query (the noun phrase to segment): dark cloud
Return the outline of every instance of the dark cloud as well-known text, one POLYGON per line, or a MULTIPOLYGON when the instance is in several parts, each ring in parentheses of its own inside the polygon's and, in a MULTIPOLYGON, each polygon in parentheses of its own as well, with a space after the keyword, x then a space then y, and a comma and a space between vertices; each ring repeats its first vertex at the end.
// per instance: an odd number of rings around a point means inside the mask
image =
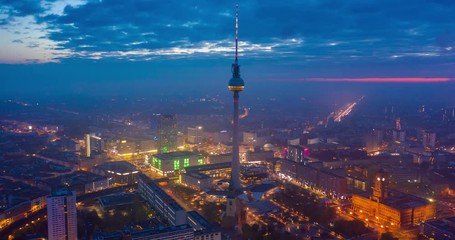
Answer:
MULTIPOLYGON (((124 51, 142 48, 153 49, 177 46, 179 41, 192 41, 196 42, 204 40, 223 39, 225 35, 219 30, 220 25, 227 25, 221 21, 231 22, 230 34, 232 31, 232 20, 224 17, 219 17, 213 8, 206 9, 192 4, 188 1, 119 1, 108 0, 100 2, 94 2, 78 7, 65 7, 65 16, 46 16, 40 19, 40 22, 47 22, 53 30, 59 30, 52 33, 49 37, 57 41, 69 41, 63 46, 75 50, 81 50, 81 45, 86 51, 86 45, 92 46, 91 51, 124 51)), ((213 3, 204 3, 209 6, 213 3)), ((220 11, 227 9, 223 7, 220 11)))
MULTIPOLYGON (((318 59, 322 60, 332 57, 342 57, 346 62, 361 57, 389 58, 393 56, 422 57, 429 53, 431 46, 450 45, 445 39, 444 34, 455 26, 455 21, 452 16, 455 6, 451 1, 429 1, 425 0, 405 1, 388 0, 376 1, 353 0, 349 1, 334 0, 310 1, 270 1, 250 0, 241 2, 240 11, 240 37, 251 42, 261 44, 272 44, 279 39, 304 38, 304 46, 295 45, 291 49, 284 47, 282 53, 291 53, 309 60, 318 59)), ((66 7, 63 16, 52 15, 40 17, 38 21, 47 23, 52 31, 48 38, 62 42, 61 47, 77 52, 99 52, 149 50, 178 47, 201 42, 220 41, 233 38, 233 5, 225 1, 184 1, 174 0, 164 1, 134 0, 130 1, 112 0, 90 2, 78 7, 66 7)))
MULTIPOLYGON (((455 27, 455 0, 379 0, 375 1, 355 0, 288 0, 284 1, 246 0, 240 2, 240 40, 249 42, 250 46, 242 46, 249 58, 260 61, 270 61, 283 60, 277 64, 295 67, 310 66, 318 70, 330 65, 338 69, 346 68, 352 70, 351 66, 363 67, 367 65, 377 73, 389 70, 393 72, 398 71, 394 66, 405 68, 416 65, 447 71, 454 64, 455 54, 455 39, 453 31, 455 27)), ((67 6, 62 15, 45 15, 39 1, 22 1, 0 0, 2 4, 8 5, 13 16, 34 15, 38 23, 45 23, 49 31, 47 37, 59 43, 55 50, 71 50, 70 58, 146 60, 171 56, 199 58, 209 57, 219 57, 229 53, 234 35, 234 6, 231 1, 215 0, 184 1, 178 0, 114 0, 90 1, 86 4, 75 7, 67 6), (194 51, 190 49, 201 49, 212 47, 210 54, 205 51, 194 51), (224 49, 226 51, 217 51, 213 49, 224 49)))
POLYGON ((0 0, 0 5, 3 8, 7 9, 7 12, 9 16, 25 16, 38 14, 43 12, 44 10, 41 5, 41 2, 36 0, 0 0))

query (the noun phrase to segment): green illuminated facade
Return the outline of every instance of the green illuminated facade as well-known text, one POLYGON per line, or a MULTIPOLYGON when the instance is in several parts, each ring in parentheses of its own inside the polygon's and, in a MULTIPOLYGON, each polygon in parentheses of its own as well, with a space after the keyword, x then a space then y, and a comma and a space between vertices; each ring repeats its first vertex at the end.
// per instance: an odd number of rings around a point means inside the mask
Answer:
POLYGON ((149 162, 152 166, 153 167, 160 170, 162 169, 162 163, 161 159, 155 158, 157 157, 152 157, 150 161, 149 159, 149 162))
POLYGON ((167 153, 168 152, 168 148, 169 147, 165 146, 161 148, 161 152, 163 153, 167 153))
POLYGON ((189 158, 184 158, 184 168, 188 167, 189 165, 189 158))
POLYGON ((176 171, 180 170, 180 160, 176 159, 175 161, 174 159, 174 171, 176 171))
POLYGON ((166 176, 175 174, 179 171, 191 166, 203 165, 204 163, 203 157, 199 154, 187 151, 181 151, 177 152, 173 152, 163 153, 157 154, 150 158, 150 162, 153 169, 159 170, 158 172, 166 176))

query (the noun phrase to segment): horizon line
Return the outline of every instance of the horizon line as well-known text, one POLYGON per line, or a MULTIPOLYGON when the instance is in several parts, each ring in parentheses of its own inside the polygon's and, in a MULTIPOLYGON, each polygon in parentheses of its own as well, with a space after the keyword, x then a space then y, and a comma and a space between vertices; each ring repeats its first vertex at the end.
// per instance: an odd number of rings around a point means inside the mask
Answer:
POLYGON ((418 78, 415 77, 411 78, 308 78, 298 79, 302 81, 319 82, 364 82, 385 83, 430 83, 443 82, 447 82, 452 80, 452 78, 418 78))

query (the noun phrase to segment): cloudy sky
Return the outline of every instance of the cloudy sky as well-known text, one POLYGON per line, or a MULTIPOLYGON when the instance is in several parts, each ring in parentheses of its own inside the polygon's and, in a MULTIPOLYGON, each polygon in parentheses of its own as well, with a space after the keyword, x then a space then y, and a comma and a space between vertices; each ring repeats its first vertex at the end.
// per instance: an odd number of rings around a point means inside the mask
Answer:
MULTIPOLYGON (((0 69, 5 86, 21 87, 24 82, 33 86, 46 85, 70 86, 93 84, 139 84, 143 82, 193 82, 228 81, 233 54, 235 1, 220 0, 7 0, 0 0, 0 69)), ((455 77, 455 0, 290 0, 282 1, 256 0, 240 0, 240 47, 242 72, 246 82, 275 81, 445 81, 455 77)))

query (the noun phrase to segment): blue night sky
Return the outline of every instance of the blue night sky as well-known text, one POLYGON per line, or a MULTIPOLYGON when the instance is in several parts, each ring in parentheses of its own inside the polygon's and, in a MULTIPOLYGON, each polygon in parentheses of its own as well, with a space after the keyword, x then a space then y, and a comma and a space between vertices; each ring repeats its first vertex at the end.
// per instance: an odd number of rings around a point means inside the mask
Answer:
MULTIPOLYGON (((233 59, 235 2, 216 0, 51 0, 0 0, 0 69, 3 87, 3 91, 26 91, 34 89, 83 89, 95 86, 99 90, 106 86, 135 86, 140 89, 142 83, 199 84, 218 83, 225 86, 230 75, 230 64, 233 59)), ((295 1, 241 0, 240 5, 240 61, 246 84, 264 81, 384 81, 446 81, 455 77, 455 1, 451 0, 315 0, 295 1)))

